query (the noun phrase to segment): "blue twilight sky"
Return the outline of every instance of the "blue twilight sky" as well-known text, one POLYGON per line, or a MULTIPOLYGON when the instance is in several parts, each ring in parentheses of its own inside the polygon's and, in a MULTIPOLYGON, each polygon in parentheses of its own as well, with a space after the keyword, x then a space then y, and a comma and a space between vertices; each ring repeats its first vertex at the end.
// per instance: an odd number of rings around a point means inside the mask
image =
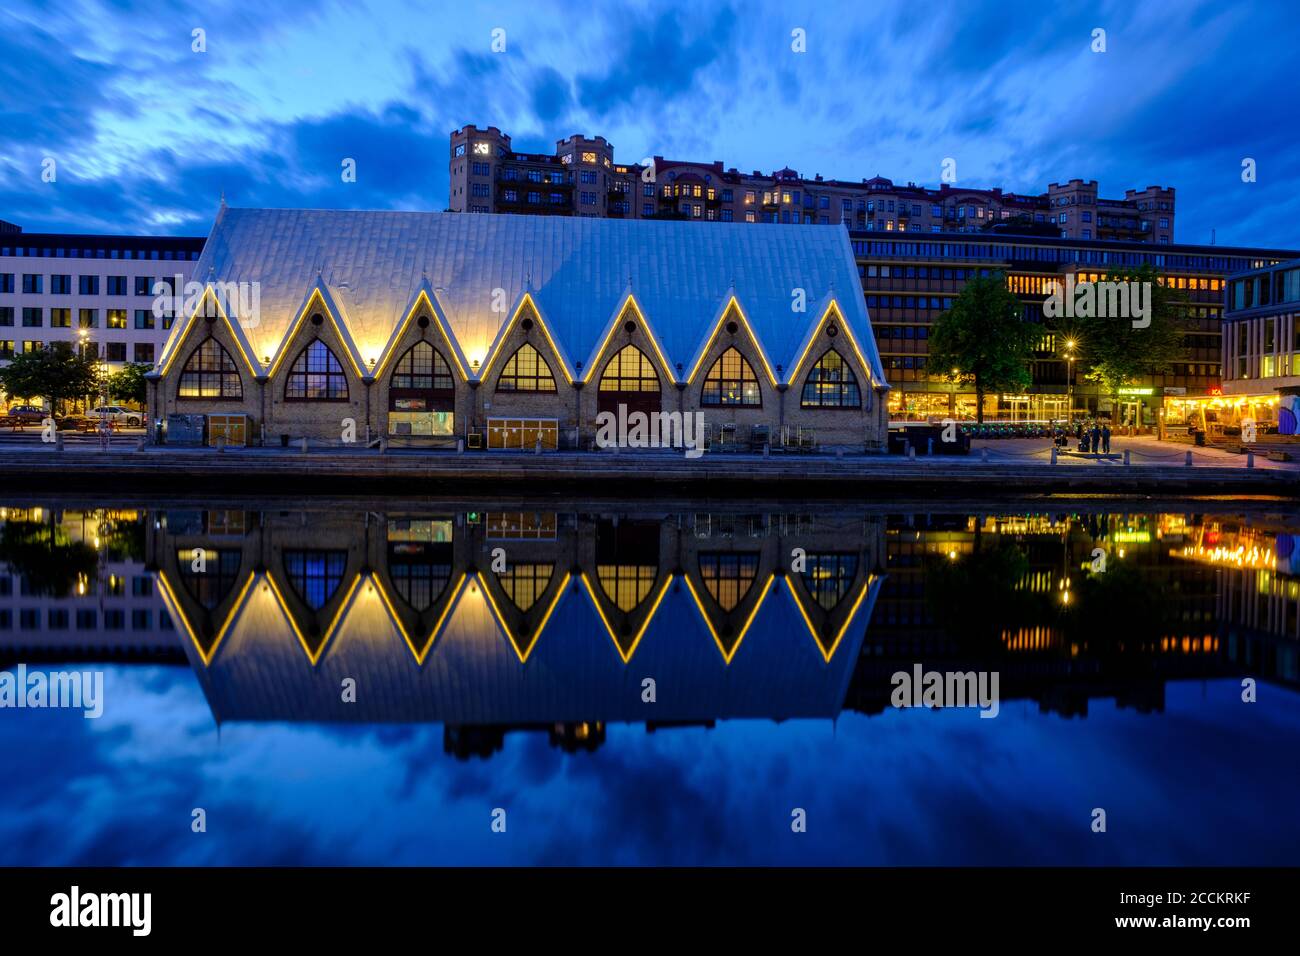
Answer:
POLYGON ((956 158, 958 183, 1035 192, 1072 177, 1097 178, 1104 197, 1156 183, 1178 188, 1177 241, 1245 245, 1300 246, 1300 157, 1294 147, 1300 112, 1293 71, 1300 16, 1292 0, 1110 2, 851 0, 813 3, 527 2, 248 2, 8 0, 0 14, 0 216, 37 231, 207 234, 222 189, 232 205, 439 209, 447 206, 447 136, 461 124, 495 125, 512 134, 516 150, 549 150, 568 133, 604 134, 628 163, 656 154, 769 172, 788 164, 804 174, 859 180, 876 174, 936 186, 944 157, 956 158), (357 160, 357 183, 342 183, 339 166, 346 156, 357 160), (1243 184, 1240 165, 1246 156, 1257 160, 1258 182, 1243 184), (807 53, 791 52, 791 30, 806 30, 807 53), (1090 51, 1093 29, 1106 29, 1106 52, 1090 51), (206 30, 206 53, 191 51, 195 28, 206 30), (57 161, 55 183, 41 181, 46 157, 57 161), (505 29, 506 51, 491 50, 493 29, 505 29))

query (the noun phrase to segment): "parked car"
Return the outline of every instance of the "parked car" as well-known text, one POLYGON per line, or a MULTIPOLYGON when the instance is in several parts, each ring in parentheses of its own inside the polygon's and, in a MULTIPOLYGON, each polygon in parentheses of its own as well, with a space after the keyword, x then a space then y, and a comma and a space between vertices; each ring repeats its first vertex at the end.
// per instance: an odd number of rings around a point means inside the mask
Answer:
POLYGON ((48 417, 48 413, 44 409, 39 406, 31 405, 16 405, 10 407, 6 413, 7 417, 17 419, 40 421, 48 417))
POLYGON ((127 425, 133 427, 139 426, 142 421, 142 413, 128 409, 122 406, 109 405, 93 408, 90 413, 90 417, 102 419, 107 418, 114 423, 127 425))

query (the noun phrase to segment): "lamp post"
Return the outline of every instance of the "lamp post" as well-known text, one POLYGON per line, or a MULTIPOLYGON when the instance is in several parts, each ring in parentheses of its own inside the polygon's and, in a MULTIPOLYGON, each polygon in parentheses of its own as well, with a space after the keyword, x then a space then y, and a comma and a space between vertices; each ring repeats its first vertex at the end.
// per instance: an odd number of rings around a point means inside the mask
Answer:
POLYGON ((1067 431, 1073 424, 1073 414, 1072 391, 1073 376, 1072 367, 1074 357, 1075 341, 1072 339, 1066 341, 1066 350, 1065 355, 1067 362, 1067 431))

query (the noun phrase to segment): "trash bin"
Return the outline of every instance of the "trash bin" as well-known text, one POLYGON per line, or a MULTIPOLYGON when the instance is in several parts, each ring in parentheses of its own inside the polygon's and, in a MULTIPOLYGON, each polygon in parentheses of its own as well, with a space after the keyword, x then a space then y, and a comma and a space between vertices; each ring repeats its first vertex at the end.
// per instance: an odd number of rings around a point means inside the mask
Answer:
POLYGON ((288 448, 289 446, 290 436, 287 434, 280 434, 280 446, 283 448, 288 448))
POLYGON ((1206 432, 1203 430, 1197 430, 1194 435, 1194 444, 1198 447, 1204 447, 1206 444, 1206 432))

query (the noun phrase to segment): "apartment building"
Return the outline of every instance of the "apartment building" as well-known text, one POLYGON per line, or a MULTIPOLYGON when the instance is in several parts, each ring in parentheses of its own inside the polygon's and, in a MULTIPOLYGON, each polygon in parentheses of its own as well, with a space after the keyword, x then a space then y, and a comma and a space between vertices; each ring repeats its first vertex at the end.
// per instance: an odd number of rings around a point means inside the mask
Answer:
POLYGON ((982 233, 1009 226, 1075 239, 1109 239, 1160 244, 1174 241, 1175 190, 1158 186, 1127 190, 1123 199, 1100 198, 1096 181, 1076 179, 1050 184, 1043 194, 1025 195, 945 183, 936 188, 894 182, 881 176, 855 181, 801 177, 795 169, 744 173, 719 161, 700 163, 654 157, 646 163, 617 164, 612 144, 603 138, 574 135, 558 141, 554 154, 517 153, 512 149, 510 136, 493 127, 468 125, 451 133, 449 211, 763 223, 838 225, 865 231, 919 233, 982 233))
POLYGON ((0 230, 0 361, 59 342, 73 343, 112 367, 129 362, 153 364, 160 352, 173 322, 171 314, 154 315, 155 283, 175 284, 177 274, 188 276, 203 247, 203 237, 155 237, 27 233, 9 223, 12 228, 0 230))

